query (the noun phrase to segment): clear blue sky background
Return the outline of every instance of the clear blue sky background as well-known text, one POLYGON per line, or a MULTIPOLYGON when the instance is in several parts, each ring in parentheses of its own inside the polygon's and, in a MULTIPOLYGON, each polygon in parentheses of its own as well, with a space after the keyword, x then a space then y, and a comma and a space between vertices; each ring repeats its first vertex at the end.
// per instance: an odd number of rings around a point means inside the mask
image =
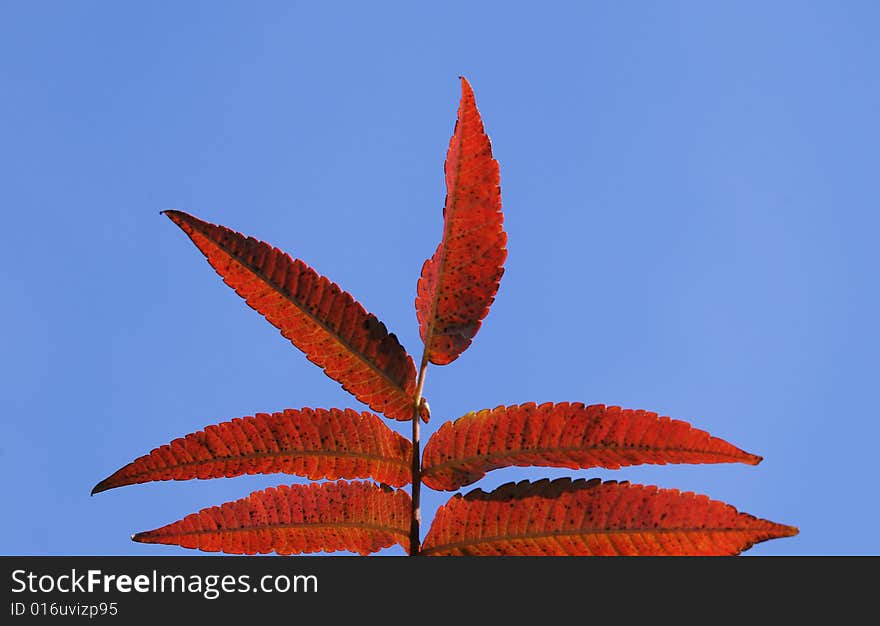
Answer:
MULTIPOLYGON (((424 435, 470 410, 529 401, 579 401, 648 409, 681 419, 765 458, 761 465, 649 466, 610 471, 504 469, 490 474, 479 486, 545 476, 596 476, 696 491, 761 517, 801 527, 800 536, 757 545, 749 555, 879 555, 878 510, 878 197, 880 6, 874 2, 802 2, 526 3, 60 2, 0 3, 0 205, 3 217, 0 394, 2 400, 0 553, 9 554, 192 554, 179 548, 134 544, 128 536, 261 488, 302 479, 280 475, 132 486, 89 497, 90 487, 122 465, 173 438, 232 417, 305 406, 362 408, 221 282, 187 238, 158 211, 175 207, 273 243, 339 283, 386 323, 416 358, 421 352, 413 303, 419 269, 440 238, 444 186, 442 164, 459 97, 458 74, 471 80, 500 165, 509 254, 499 295, 472 348, 451 366, 429 370, 426 392, 435 415, 424 435)), ((425 522, 448 495, 425 490, 425 522)))

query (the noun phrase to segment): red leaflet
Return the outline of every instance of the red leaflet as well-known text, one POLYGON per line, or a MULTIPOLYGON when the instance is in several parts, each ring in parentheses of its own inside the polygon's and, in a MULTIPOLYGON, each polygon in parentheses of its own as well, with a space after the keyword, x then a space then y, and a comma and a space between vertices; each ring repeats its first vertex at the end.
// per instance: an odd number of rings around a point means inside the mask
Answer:
POLYGON ((412 420, 415 383, 415 367, 412 359, 397 340, 375 316, 369 313, 347 293, 300 261, 269 245, 221 226, 208 223, 180 211, 164 211, 166 215, 184 230, 227 284, 246 300, 247 304, 260 313, 313 362, 362 402, 391 419, 412 420))
POLYGON ((233 554, 253 554, 275 552, 279 554, 294 554, 346 550, 366 555, 397 543, 406 547, 409 527, 410 499, 406 492, 363 482, 341 482, 283 486, 255 492, 245 498, 202 510, 161 528, 136 534, 131 538, 137 542, 170 544, 210 552, 221 552, 233 554))
POLYGON ((477 489, 466 496, 457 495, 438 509, 421 554, 430 555, 573 556, 615 556, 736 555, 760 541, 796 535, 797 529, 738 512, 734 507, 690 492, 624 483, 560 479, 553 481, 507 483, 489 494, 477 489))
POLYGON ((502 226, 499 165, 492 155, 490 141, 484 130, 471 87, 462 76, 462 93, 455 130, 449 145, 445 165, 447 192, 444 214, 443 237, 434 255, 424 263, 417 289, 416 307, 421 337, 426 347, 426 355, 433 364, 443 365, 452 362, 469 346, 494 299, 503 271, 507 237, 502 226))
POLYGON ((422 463, 424 484, 434 489, 453 490, 476 481, 491 470, 511 466, 539 466, 578 469, 597 467, 612 469, 638 464, 742 462, 755 465, 761 459, 682 421, 661 417, 651 412, 577 403, 541 404, 529 403, 470 413, 453 422, 447 422, 430 438, 424 450, 422 463))
POLYGON ((369 478, 395 486, 407 485, 411 480, 410 459, 412 448, 410 441, 393 431, 376 415, 349 410, 307 408, 233 419, 187 435, 155 449, 122 468, 95 486, 93 494, 120 486, 159 480, 205 479, 253 474, 284 473, 304 476, 312 479, 369 478))

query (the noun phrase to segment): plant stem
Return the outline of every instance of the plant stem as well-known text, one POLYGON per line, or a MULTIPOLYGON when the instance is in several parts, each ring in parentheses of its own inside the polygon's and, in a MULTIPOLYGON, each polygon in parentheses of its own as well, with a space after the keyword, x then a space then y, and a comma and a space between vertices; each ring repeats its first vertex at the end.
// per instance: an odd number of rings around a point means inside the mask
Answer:
POLYGON ((421 472, 420 461, 420 443, 419 439, 420 423, 420 407, 428 364, 427 349, 425 349, 419 371, 414 398, 414 408, 412 422, 412 461, 411 470, 412 476, 411 495, 412 505, 409 556, 420 556, 420 524, 421 520, 420 505, 421 472))

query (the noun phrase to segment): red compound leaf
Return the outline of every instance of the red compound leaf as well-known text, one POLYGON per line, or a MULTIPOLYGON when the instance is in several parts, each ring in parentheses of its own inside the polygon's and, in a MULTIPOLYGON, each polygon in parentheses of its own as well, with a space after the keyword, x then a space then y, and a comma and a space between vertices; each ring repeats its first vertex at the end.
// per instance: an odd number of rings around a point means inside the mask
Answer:
POLYGON ((260 554, 274 552, 282 555, 346 550, 366 555, 398 543, 407 548, 411 500, 406 492, 365 482, 339 482, 284 486, 254 492, 245 498, 202 510, 183 519, 157 529, 135 534, 132 538, 136 542, 169 544, 210 552, 222 552, 232 554, 260 554))
POLYGON ((688 492, 624 483, 558 479, 505 484, 489 494, 478 489, 465 496, 457 495, 438 509, 421 553, 425 555, 524 556, 637 556, 736 555, 761 541, 797 535, 797 528, 778 524, 739 512, 730 505, 688 492))
POLYGON ((412 420, 415 383, 415 364, 399 342, 374 315, 370 314, 346 292, 302 262, 267 244, 224 227, 208 223, 182 212, 170 210, 163 212, 187 234, 226 283, 245 299, 248 305, 260 313, 313 362, 362 402, 391 419, 412 420))
POLYGON ((447 422, 429 439, 423 453, 423 482, 432 489, 453 490, 482 478, 488 471, 509 466, 538 466, 577 469, 596 467, 611 469, 640 464, 741 462, 754 465, 762 458, 745 452, 684 422, 645 411, 576 403, 542 404, 529 403, 470 413, 453 422, 447 422))
POLYGON ((502 225, 499 165, 492 155, 490 140, 484 131, 471 86, 461 77, 462 94, 455 129, 449 145, 445 165, 447 191, 444 215, 443 237, 435 253, 423 266, 417 289, 416 310, 427 358, 434 364, 443 365, 452 362, 470 345, 493 301, 503 273, 507 238, 502 225))
POLYGON ((313 479, 370 478, 396 487, 410 483, 412 446, 410 441, 392 430, 378 417, 370 413, 351 410, 305 408, 239 418, 213 425, 159 447, 125 466, 94 487, 92 494, 117 487, 151 481, 205 479, 253 474, 285 473, 303 476, 313 479))

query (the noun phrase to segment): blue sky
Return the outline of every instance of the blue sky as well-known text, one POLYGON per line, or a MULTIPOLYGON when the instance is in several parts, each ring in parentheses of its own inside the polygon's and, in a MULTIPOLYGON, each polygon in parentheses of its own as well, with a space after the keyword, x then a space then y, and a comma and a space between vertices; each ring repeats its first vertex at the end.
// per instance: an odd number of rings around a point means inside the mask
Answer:
MULTIPOLYGON (((418 273, 440 237, 444 185, 442 164, 460 93, 457 75, 470 79, 499 163, 509 254, 499 294, 472 347, 450 367, 429 369, 426 390, 434 416, 423 435, 471 410, 530 401, 574 401, 647 409, 684 420, 766 459, 760 465, 646 466, 609 471, 510 468, 490 473, 478 486, 488 489, 513 479, 570 476, 625 480, 703 493, 752 514, 801 528, 799 536, 759 544, 748 555, 879 555, 877 488, 878 221, 877 150, 880 140, 876 2, 794 2, 542 3, 541 7, 508 3, 81 2, 6 2, 0 5, 0 205, 7 234, 0 250, 3 426, 0 455, 6 514, 0 517, 0 554, 192 554, 179 548, 134 544, 128 536, 262 488, 302 479, 280 475, 138 485, 89 497, 91 486, 129 461, 178 436, 236 416, 309 406, 362 408, 222 283, 185 236, 158 211, 174 207, 275 244, 340 284, 389 326, 416 359, 421 351, 413 303, 418 273)), ((449 495, 424 490, 425 531, 434 511, 449 495)))

